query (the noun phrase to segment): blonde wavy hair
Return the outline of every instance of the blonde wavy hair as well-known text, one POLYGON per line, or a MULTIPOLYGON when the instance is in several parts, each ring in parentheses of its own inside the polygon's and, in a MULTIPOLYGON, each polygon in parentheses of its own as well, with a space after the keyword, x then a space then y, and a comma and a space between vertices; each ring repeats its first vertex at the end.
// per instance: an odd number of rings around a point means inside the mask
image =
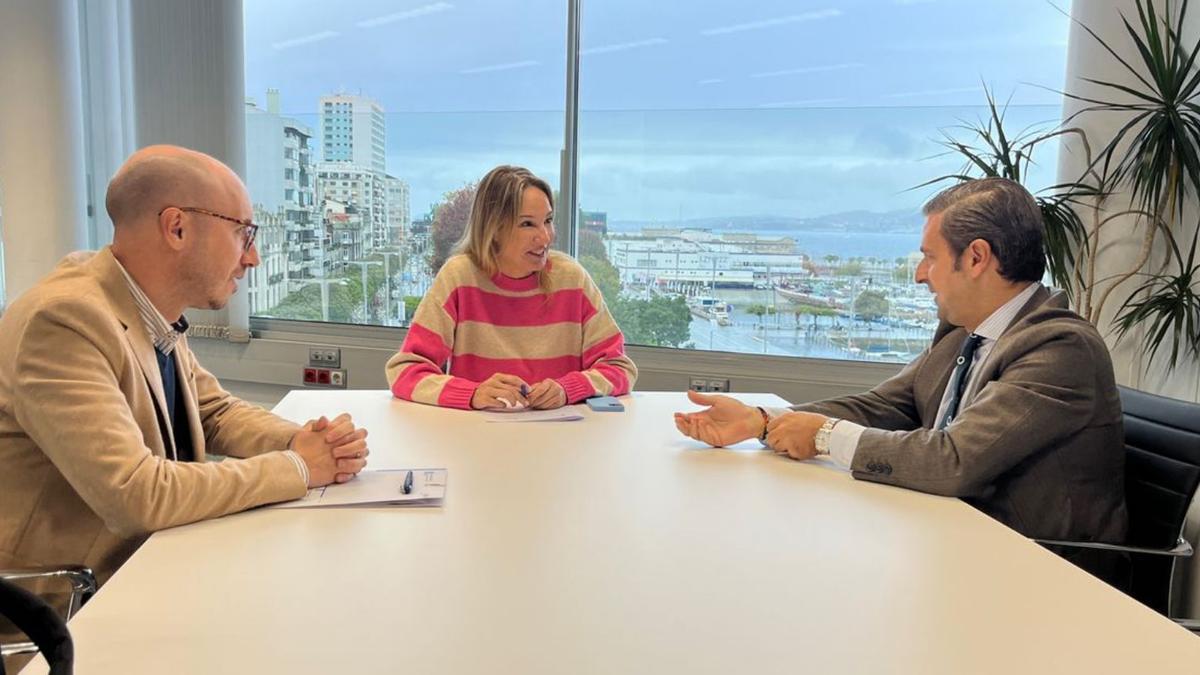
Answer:
MULTIPOLYGON (((455 246, 455 251, 466 255, 475 265, 489 276, 495 275, 499 270, 497 254, 503 241, 515 227, 519 216, 524 191, 531 186, 545 193, 552 211, 554 206, 553 192, 548 183, 525 168, 511 165, 502 165, 494 168, 483 177, 477 187, 466 227, 462 237, 455 246)), ((539 285, 545 290, 548 282, 547 275, 539 273, 539 285)))

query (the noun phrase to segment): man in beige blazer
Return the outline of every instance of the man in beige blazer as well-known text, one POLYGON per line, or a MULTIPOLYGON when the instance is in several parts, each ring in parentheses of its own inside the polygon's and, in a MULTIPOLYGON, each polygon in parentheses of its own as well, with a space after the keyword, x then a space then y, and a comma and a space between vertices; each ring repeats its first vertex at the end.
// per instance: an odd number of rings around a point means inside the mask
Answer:
POLYGON ((1039 283, 1044 273, 1043 225, 1035 200, 1018 184, 1001 178, 964 182, 937 195, 924 209, 927 217, 915 279, 933 291, 942 323, 928 348, 896 376, 865 393, 778 410, 753 409, 727 397, 689 393, 694 402, 712 407, 698 413, 676 413, 676 425, 682 433, 717 447, 759 437, 774 451, 802 460, 826 453, 859 478, 962 499, 1029 537, 1122 542, 1128 524, 1124 498, 1124 454, 1120 404, 1108 349, 1093 326, 1068 309, 1064 294, 1050 292, 1039 283))
POLYGON ((348 416, 318 420, 301 427, 229 395, 188 350, 184 309, 224 307, 248 268, 258 265, 251 205, 244 185, 229 168, 207 155, 169 146, 154 146, 135 153, 110 182, 106 204, 114 225, 113 244, 102 251, 68 255, 49 276, 10 305, 0 323, 0 568, 68 564, 90 565, 102 585, 151 532, 305 495, 307 488, 350 479, 366 464, 366 431, 355 428, 348 416), (209 453, 232 458, 221 462, 205 462, 209 453))

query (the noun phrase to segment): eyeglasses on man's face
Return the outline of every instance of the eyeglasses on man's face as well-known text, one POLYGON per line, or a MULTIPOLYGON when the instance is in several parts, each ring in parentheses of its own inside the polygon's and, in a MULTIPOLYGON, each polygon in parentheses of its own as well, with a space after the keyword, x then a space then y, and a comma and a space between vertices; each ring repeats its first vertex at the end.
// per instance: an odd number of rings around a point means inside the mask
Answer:
POLYGON ((239 219, 199 207, 172 207, 168 206, 159 212, 159 216, 169 208, 175 208, 183 212, 196 213, 213 217, 232 222, 241 226, 243 235, 244 251, 248 251, 253 246, 259 226, 255 224, 249 219, 239 219))

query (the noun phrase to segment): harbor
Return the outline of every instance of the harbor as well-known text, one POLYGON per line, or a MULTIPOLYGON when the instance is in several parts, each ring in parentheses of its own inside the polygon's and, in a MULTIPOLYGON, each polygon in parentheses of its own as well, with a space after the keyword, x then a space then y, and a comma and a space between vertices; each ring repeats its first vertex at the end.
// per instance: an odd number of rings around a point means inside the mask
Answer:
POLYGON ((695 349, 758 354, 907 363, 927 346, 938 323, 932 293, 913 280, 920 254, 891 257, 853 257, 844 260, 834 254, 816 258, 799 250, 794 237, 732 232, 715 233, 710 230, 645 229, 637 233, 624 233, 604 239, 607 251, 620 275, 624 297, 683 297, 691 314, 689 347, 695 349))

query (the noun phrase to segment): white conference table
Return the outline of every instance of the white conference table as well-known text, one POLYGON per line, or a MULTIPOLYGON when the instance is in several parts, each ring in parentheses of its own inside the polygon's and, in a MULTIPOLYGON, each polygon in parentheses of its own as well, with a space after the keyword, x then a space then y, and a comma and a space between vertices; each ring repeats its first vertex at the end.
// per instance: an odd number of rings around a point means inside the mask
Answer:
MULTIPOLYGON (((638 393, 626 399, 626 413, 591 413, 579 422, 487 424, 477 414, 399 402, 383 391, 290 393, 275 410, 296 421, 346 409, 369 430, 372 468, 445 467, 449 470, 446 505, 432 509, 372 508, 255 511, 156 533, 71 623, 80 674, 359 673, 1200 673, 1200 640, 959 501, 856 480, 825 463, 787 461, 747 443, 734 449, 709 450, 676 434, 670 413, 693 408, 680 393, 638 393)), ((746 402, 779 404, 773 395, 741 395, 746 402)), ((46 673, 40 658, 24 672, 46 673)))

